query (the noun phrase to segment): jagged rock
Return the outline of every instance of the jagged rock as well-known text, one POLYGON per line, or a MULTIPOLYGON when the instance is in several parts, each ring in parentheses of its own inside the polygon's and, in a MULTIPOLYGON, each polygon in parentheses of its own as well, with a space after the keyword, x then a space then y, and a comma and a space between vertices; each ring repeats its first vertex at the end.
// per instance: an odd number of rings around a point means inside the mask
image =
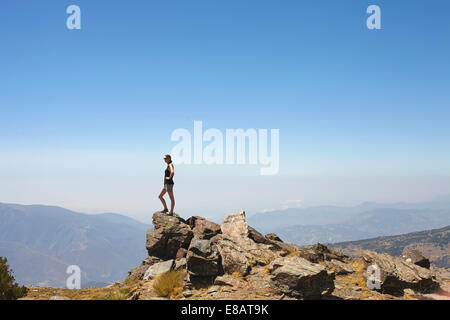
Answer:
POLYGON ((334 271, 336 275, 343 275, 352 273, 355 271, 352 266, 351 266, 348 264, 335 259, 330 260, 332 261, 327 261, 326 264, 328 268, 334 271))
POLYGON ((209 240, 205 239, 200 239, 194 238, 191 242, 187 255, 187 259, 188 281, 195 285, 211 284, 220 271, 220 257, 216 245, 209 240))
POLYGON ((381 291, 391 294, 402 294, 403 290, 408 288, 418 292, 426 293, 436 289, 436 284, 433 273, 429 270, 402 259, 398 257, 394 257, 384 253, 380 254, 370 251, 364 251, 361 256, 366 266, 375 265, 380 269, 380 277, 379 281, 381 286, 381 291))
POLYGON ((223 234, 233 237, 244 238, 248 237, 249 232, 248 227, 245 216, 245 211, 241 210, 238 214, 231 214, 226 216, 223 221, 221 226, 221 230, 223 234))
POLYGON ((265 266, 277 257, 277 255, 271 251, 269 246, 262 244, 258 244, 248 238, 240 238, 234 237, 224 234, 220 234, 211 239, 216 244, 222 259, 222 265, 224 273, 231 274, 236 272, 244 276, 248 274, 252 265, 258 265, 265 266))
POLYGON ((410 262, 424 268, 429 269, 430 269, 430 260, 427 258, 423 256, 423 255, 420 251, 416 250, 405 250, 402 255, 402 257, 405 261, 410 262))
POLYGON ((181 248, 187 248, 193 236, 191 228, 186 224, 184 220, 176 216, 169 216, 165 214, 155 213, 153 216, 153 223, 155 227, 154 229, 150 229, 147 233, 146 247, 149 255, 158 257, 164 260, 176 258, 178 250, 181 248))
POLYGON ((128 271, 129 277, 135 277, 142 281, 143 278, 145 273, 150 266, 154 264, 158 263, 162 261, 161 259, 153 256, 148 256, 150 257, 145 258, 139 266, 132 269, 128 271))
POLYGON ((302 252, 302 251, 298 245, 285 243, 279 241, 273 240, 268 239, 271 251, 279 251, 280 256, 285 256, 292 253, 297 253, 302 252))
POLYGON ((159 274, 171 271, 173 268, 174 264, 174 260, 172 259, 170 260, 154 264, 148 268, 144 275, 143 280, 147 281, 152 279, 156 277, 159 274))
POLYGON ((326 270, 324 266, 312 263, 305 259, 298 257, 282 257, 284 258, 279 258, 270 263, 268 267, 272 275, 271 280, 274 287, 287 295, 293 296, 306 299, 317 298, 330 294, 334 289, 334 273, 326 270))
POLYGON ((266 239, 274 241, 283 242, 277 235, 273 233, 268 233, 270 234, 266 234, 265 237, 266 239))
POLYGON ((248 237, 257 243, 269 244, 270 242, 271 241, 263 236, 263 235, 253 228, 249 226, 248 227, 248 237))
POLYGON ((302 248, 297 252, 300 256, 306 259, 311 262, 316 263, 326 261, 330 261, 334 259, 340 261, 345 262, 349 257, 336 250, 330 249, 326 246, 319 243, 315 245, 302 248))
POLYGON ((193 216, 187 220, 187 222, 193 231, 194 237, 200 239, 210 239, 221 232, 221 226, 213 222, 207 220, 201 217, 195 216, 193 216))

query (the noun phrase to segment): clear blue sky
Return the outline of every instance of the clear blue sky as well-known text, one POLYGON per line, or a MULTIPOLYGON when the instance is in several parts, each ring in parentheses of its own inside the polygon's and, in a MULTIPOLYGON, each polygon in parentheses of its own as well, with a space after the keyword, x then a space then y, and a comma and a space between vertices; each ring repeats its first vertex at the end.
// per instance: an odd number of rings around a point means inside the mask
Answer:
POLYGON ((85 211, 117 211, 136 216, 159 209, 155 195, 160 189, 162 165, 161 155, 170 151, 174 144, 170 139, 171 132, 179 127, 192 130, 193 120, 202 120, 205 128, 280 128, 280 173, 275 177, 259 177, 257 167, 177 166, 179 212, 213 211, 216 216, 241 207, 256 211, 279 207, 287 200, 299 200, 306 204, 353 203, 360 201, 414 201, 450 191, 450 1, 372 1, 350 0, 341 1, 207 0, 181 1, 44 1, 1 0, 0 5, 0 193, 4 202, 56 204, 85 211), (366 28, 366 8, 371 4, 380 5, 382 14, 382 30, 372 31, 366 28), (66 9, 71 3, 82 7, 82 30, 66 29, 66 9))

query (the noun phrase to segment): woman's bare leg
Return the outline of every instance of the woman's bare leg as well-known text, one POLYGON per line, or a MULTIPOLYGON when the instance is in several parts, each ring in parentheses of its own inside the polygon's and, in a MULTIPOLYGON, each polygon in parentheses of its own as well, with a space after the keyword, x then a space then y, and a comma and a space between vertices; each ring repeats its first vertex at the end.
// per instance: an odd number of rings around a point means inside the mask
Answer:
POLYGON ((168 194, 171 201, 171 208, 169 214, 172 215, 173 215, 174 208, 175 204, 175 201, 173 191, 168 191, 168 194))
POLYGON ((166 191, 165 189, 162 189, 158 197, 162 203, 164 207, 164 210, 168 210, 166 202, 164 198, 162 197, 165 195, 166 191))

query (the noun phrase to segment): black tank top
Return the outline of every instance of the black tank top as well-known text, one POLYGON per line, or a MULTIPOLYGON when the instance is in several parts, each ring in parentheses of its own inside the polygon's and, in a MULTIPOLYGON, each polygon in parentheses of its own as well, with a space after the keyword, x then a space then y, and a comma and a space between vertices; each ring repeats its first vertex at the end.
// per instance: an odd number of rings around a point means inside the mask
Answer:
MULTIPOLYGON (((169 165, 168 165, 165 171, 164 184, 174 185, 172 184, 174 184, 173 179, 174 178, 172 178, 168 180, 167 181, 166 177, 170 177, 170 172, 169 165)), ((169 162, 169 164, 172 164, 172 162, 169 162)))

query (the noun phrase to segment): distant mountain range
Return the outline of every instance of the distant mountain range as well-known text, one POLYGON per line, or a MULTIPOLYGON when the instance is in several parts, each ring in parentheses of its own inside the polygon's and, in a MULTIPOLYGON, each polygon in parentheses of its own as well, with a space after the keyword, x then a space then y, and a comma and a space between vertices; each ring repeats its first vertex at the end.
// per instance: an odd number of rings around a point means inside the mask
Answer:
MULTIPOLYGON (((151 226, 122 215, 110 213, 92 215, 75 212, 55 206, 5 204, 0 203, 0 256, 6 257, 19 283, 25 285, 64 287, 68 276, 65 271, 69 265, 78 265, 82 272, 82 286, 94 286, 123 280, 127 275, 127 271, 140 263, 147 254, 144 244, 146 232, 151 226)), ((450 225, 450 197, 443 197, 430 202, 412 204, 402 203, 386 205, 373 203, 366 203, 353 207, 343 207, 327 206, 293 209, 255 214, 247 218, 249 225, 265 233, 277 233, 283 241, 303 245, 322 243, 334 243, 402 234, 430 229, 435 229, 450 225)), ((441 263, 435 259, 435 263, 441 263)))
POLYGON ((69 265, 78 265, 82 273, 82 285, 90 286, 94 283, 109 283, 123 280, 127 275, 127 271, 139 263, 147 254, 144 246, 146 231, 150 226, 121 215, 109 213, 93 215, 73 212, 59 207, 38 205, 28 205, 6 204, 0 203, 0 256, 6 256, 19 284, 60 287, 65 287, 67 277, 66 270, 69 265))
POLYGON ((450 225, 443 228, 394 236, 384 237, 379 237, 371 239, 331 244, 329 246, 335 249, 339 249, 346 254, 352 256, 358 256, 363 250, 370 250, 380 253, 384 252, 394 256, 400 256, 404 250, 409 250, 416 249, 422 252, 426 257, 430 259, 432 265, 450 271, 450 225))
POLYGON ((450 197, 440 197, 432 201, 420 203, 403 203, 389 204, 367 203, 352 207, 325 206, 306 208, 298 208, 272 212, 258 213, 248 218, 249 225, 265 233, 277 233, 284 241, 302 245, 307 245, 319 242, 326 243, 332 243, 372 238, 380 236, 388 236, 444 227, 450 225, 450 197))

